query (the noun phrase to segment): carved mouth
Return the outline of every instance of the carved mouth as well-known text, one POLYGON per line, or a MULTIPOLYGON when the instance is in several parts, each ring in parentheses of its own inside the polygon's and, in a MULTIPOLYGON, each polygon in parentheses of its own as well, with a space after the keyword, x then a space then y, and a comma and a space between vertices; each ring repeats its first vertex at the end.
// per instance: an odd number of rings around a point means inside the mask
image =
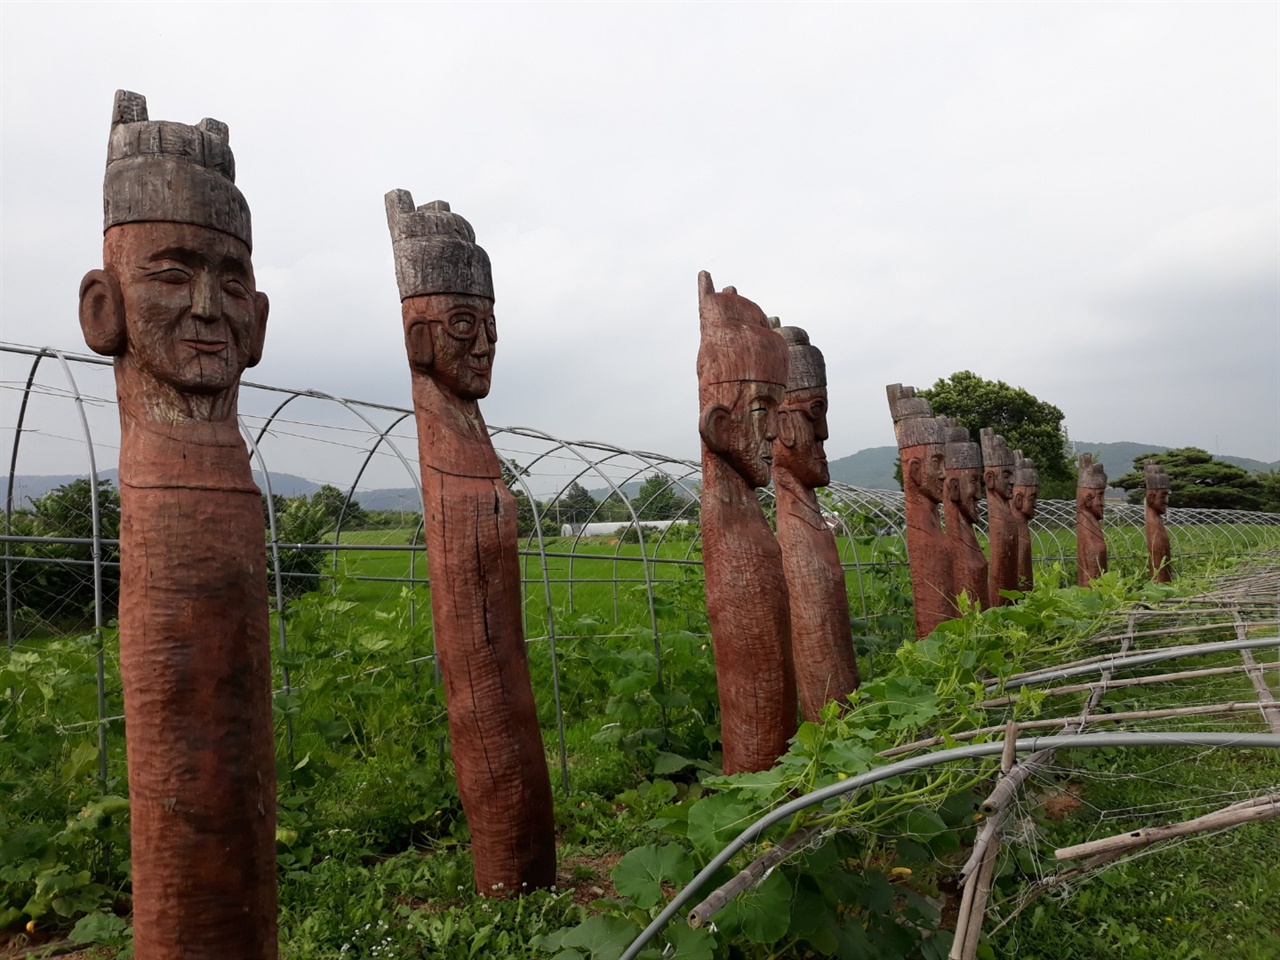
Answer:
POLYGON ((198 352, 212 354, 224 352, 228 345, 226 340, 201 340, 187 339, 184 342, 198 352))

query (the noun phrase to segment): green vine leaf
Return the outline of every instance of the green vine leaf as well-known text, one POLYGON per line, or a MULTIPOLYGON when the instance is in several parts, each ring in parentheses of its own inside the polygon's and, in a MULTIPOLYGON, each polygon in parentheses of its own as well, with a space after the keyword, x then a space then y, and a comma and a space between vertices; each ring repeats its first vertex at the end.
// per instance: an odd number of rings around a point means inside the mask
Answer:
POLYGON ((653 908, 664 900, 662 884, 682 885, 689 882, 694 874, 694 866, 686 851, 672 843, 664 846, 652 845, 642 846, 627 853, 612 870, 610 875, 619 894, 628 897, 638 906, 645 909, 653 908))

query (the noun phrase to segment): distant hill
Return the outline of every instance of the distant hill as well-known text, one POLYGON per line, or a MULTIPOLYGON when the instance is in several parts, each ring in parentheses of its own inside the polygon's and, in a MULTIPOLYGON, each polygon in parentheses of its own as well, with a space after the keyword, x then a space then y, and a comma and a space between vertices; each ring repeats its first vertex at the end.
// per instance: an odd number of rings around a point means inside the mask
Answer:
POLYGON ((849 456, 830 461, 829 468, 832 480, 870 489, 898 490, 899 486, 894 477, 896 463, 898 459, 898 448, 893 445, 865 449, 849 456))
MULTIPOLYGON (((1108 477, 1113 479, 1133 469, 1133 459, 1147 453, 1162 453, 1170 449, 1166 446, 1127 442, 1093 443, 1078 442, 1074 445, 1081 453, 1090 452, 1099 454, 1105 467, 1108 477)), ((1214 455, 1219 459, 1239 466, 1251 472, 1265 472, 1280 469, 1280 461, 1268 463, 1249 458, 1226 455, 1214 455)))
MULTIPOLYGON (((856 486, 872 489, 898 490, 899 486, 894 477, 894 470, 899 451, 893 445, 865 449, 854 454, 830 462, 829 466, 832 479, 856 486)), ((1109 478, 1115 478, 1132 470, 1134 458, 1143 454, 1165 452, 1171 447, 1130 442, 1096 443, 1077 441, 1074 445, 1079 452, 1091 452, 1100 456, 1109 478)), ((1280 469, 1280 460, 1271 463, 1227 455, 1218 455, 1219 459, 1238 465, 1252 472, 1262 472, 1280 469)))

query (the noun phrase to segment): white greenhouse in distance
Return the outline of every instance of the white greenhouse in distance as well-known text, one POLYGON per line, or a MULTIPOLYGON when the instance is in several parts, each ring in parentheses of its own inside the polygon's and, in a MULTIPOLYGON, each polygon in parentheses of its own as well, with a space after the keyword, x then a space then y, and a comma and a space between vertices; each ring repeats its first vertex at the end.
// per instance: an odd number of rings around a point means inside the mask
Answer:
MULTIPOLYGON (((636 525, 634 521, 621 521, 597 522, 588 523, 562 524, 560 531, 561 537, 602 537, 619 536, 636 525)), ((673 526, 688 525, 689 521, 677 520, 642 520, 639 525, 645 531, 665 531, 673 526)))

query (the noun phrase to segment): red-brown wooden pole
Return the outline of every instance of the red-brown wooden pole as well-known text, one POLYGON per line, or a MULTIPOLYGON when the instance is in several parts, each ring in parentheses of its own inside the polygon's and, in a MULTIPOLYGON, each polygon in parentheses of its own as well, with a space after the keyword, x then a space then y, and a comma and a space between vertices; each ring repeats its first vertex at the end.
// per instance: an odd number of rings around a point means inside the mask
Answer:
POLYGON ((949 420, 947 431, 946 458, 946 494, 943 501, 945 529, 951 555, 953 592, 957 598, 962 593, 967 594, 970 602, 984 609, 988 604, 988 561, 976 537, 974 526, 980 519, 978 503, 982 499, 983 487, 981 450, 979 444, 971 440, 968 430, 956 420, 949 420))
POLYGON ((765 520, 755 489, 769 484, 779 405, 783 399, 787 375, 786 348, 756 304, 738 295, 733 286, 716 293, 709 273, 698 275, 701 340, 697 363, 703 472, 701 515, 707 606, 713 642, 721 715, 724 773, 767 770, 786 750, 797 726, 797 705, 787 587, 778 543, 765 520))
POLYGON ((1076 497, 1078 586, 1086 587, 1108 569, 1107 547, 1102 527, 1105 504, 1105 489, 1107 485, 1107 478, 1103 464, 1093 462, 1091 454, 1086 453, 1081 456, 1076 497))
POLYGON ((81 285, 80 320, 87 344, 97 352, 114 356, 122 431, 120 463, 121 525, 120 651, 131 811, 134 943, 137 960, 273 960, 277 955, 275 899, 275 778, 264 522, 236 410, 240 374, 261 357, 268 305, 253 279, 249 209, 236 186, 225 124, 206 119, 196 126, 149 121, 144 97, 121 90, 116 95, 105 184, 104 268, 88 273, 81 285))
POLYGON ((1029 525, 1036 513, 1039 485, 1038 471, 1030 458, 1023 457, 1020 451, 1016 451, 1013 492, 1011 507, 1017 539, 1017 590, 1030 591, 1034 585, 1033 556, 1031 535, 1029 525))
POLYGON ((490 264, 469 223, 440 200, 415 208, 410 192, 398 189, 386 195, 386 210, 393 244, 418 433, 435 646, 445 687, 452 754, 461 801, 472 836, 473 867, 477 891, 486 896, 550 887, 555 881, 556 860, 551 786, 530 678, 522 625, 516 501, 506 486, 477 401, 488 396, 497 335, 490 264))
POLYGON ((1000 606, 1011 602, 1000 595, 1002 590, 1017 590, 1018 576, 1017 570, 1018 554, 1017 533, 1012 513, 1013 477, 1015 466, 1014 452, 992 428, 981 428, 980 433, 984 471, 984 482, 987 492, 989 563, 988 601, 991 606, 1000 606))
POLYGON ((826 368, 822 352, 810 344, 806 331, 796 327, 782 327, 779 331, 787 345, 789 362, 787 389, 779 415, 778 436, 774 443, 774 483, 777 506, 777 534, 789 596, 792 646, 801 711, 805 721, 819 721, 822 707, 833 700, 844 701, 859 685, 860 680, 852 636, 845 577, 834 536, 821 511, 815 488, 827 486, 831 480, 823 444, 828 437, 826 368))
POLYGON ((1149 574, 1154 581, 1165 583, 1172 581, 1171 553, 1170 540, 1164 518, 1168 505, 1170 489, 1170 480, 1163 465, 1147 459, 1144 463, 1146 483, 1144 518, 1144 535, 1149 557, 1149 574))
POLYGON ((907 529, 906 533, 917 638, 927 637, 942 622, 953 617, 952 561, 950 548, 939 518, 939 507, 944 497, 946 420, 933 416, 929 401, 915 395, 915 388, 894 384, 886 388, 900 454, 907 529))

